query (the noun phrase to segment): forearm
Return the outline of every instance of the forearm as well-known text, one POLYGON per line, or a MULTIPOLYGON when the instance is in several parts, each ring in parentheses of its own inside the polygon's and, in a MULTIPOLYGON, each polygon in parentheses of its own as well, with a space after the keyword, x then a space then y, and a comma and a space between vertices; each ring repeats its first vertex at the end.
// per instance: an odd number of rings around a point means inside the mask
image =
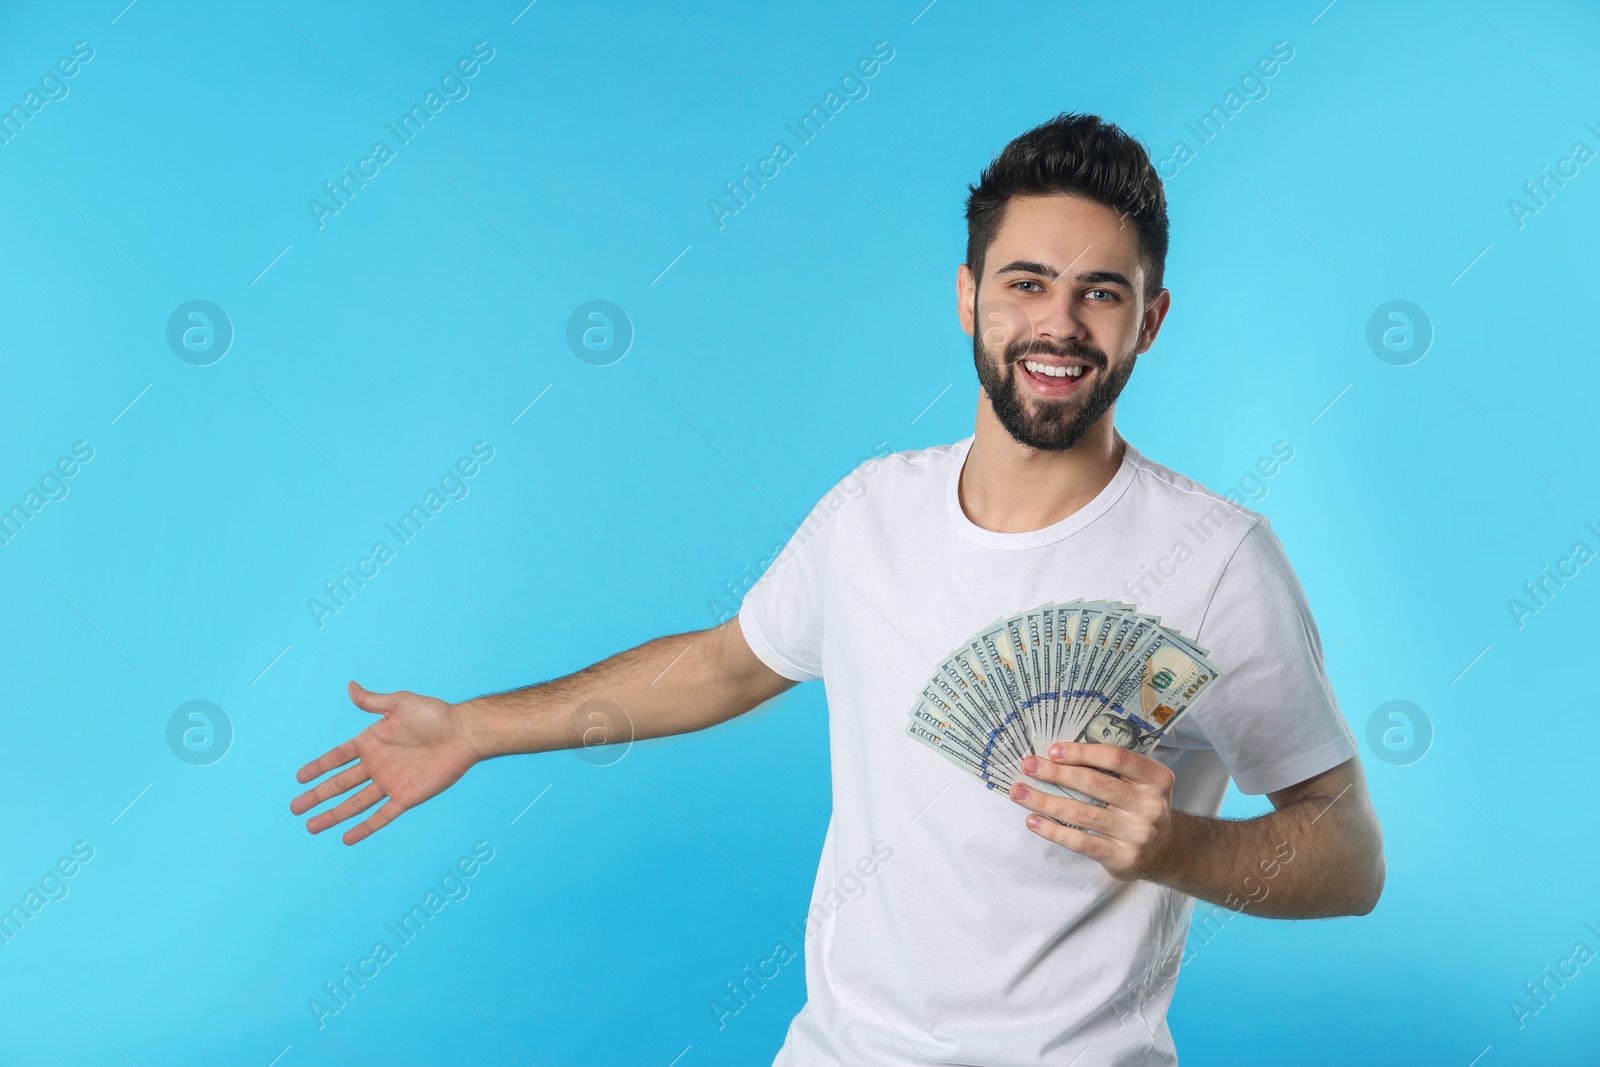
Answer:
POLYGON ((1384 882, 1384 860, 1375 820, 1365 818, 1358 801, 1350 797, 1308 796, 1270 813, 1250 819, 1230 820, 1173 811, 1169 842, 1146 873, 1148 878, 1214 904, 1264 917, 1309 918, 1367 914, 1375 905, 1384 882))
POLYGON ((754 669, 738 635, 725 632, 734 621, 712 629, 662 637, 617 654, 570 675, 512 691, 478 697, 458 705, 468 734, 484 757, 536 752, 684 733, 712 726, 754 707, 775 693, 770 672, 754 669))

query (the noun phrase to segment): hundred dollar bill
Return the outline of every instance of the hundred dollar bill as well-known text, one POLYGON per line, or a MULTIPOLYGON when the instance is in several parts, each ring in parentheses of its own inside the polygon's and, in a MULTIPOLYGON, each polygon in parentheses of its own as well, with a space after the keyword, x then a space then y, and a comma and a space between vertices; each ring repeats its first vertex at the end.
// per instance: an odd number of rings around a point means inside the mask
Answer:
POLYGON ((1057 718, 1065 713, 1070 698, 1069 694, 1076 684, 1078 667, 1078 653, 1081 643, 1082 601, 1075 601, 1068 604, 1058 604, 1055 609, 1055 640, 1051 688, 1055 694, 1042 709, 1040 737, 1051 736, 1057 718))
POLYGON ((1070 687, 1063 695, 1049 728, 1048 737, 1054 739, 1061 735, 1063 721, 1079 721, 1085 706, 1099 651, 1103 643, 1101 635, 1113 625, 1108 612, 1100 608, 1097 602, 1088 602, 1080 609, 1075 637, 1074 659, 1070 687))
POLYGON ((1015 652, 1019 676, 1023 679, 1025 695, 1023 715, 1030 740, 1035 742, 1043 736, 1039 714, 1046 690, 1047 653, 1044 620, 1050 616, 1045 610, 1036 610, 1015 617, 1007 622, 1007 634, 1015 652))
POLYGON ((1018 761, 1025 755, 1023 738, 1010 728, 1015 719, 1013 712, 1016 704, 1005 688, 1001 675, 1002 668, 990 663, 980 639, 975 639, 966 646, 953 652, 943 666, 966 682, 977 703, 985 709, 990 729, 997 731, 996 738, 1018 761))
POLYGON ((1002 764, 977 758, 966 746, 933 728, 920 720, 913 718, 908 725, 907 732, 917 740, 940 754, 976 778, 991 790, 1009 791, 1016 779, 1015 774, 1002 764))
POLYGON ((982 746, 988 742, 998 728, 997 723, 971 694, 957 685, 945 669, 941 668, 932 677, 921 693, 921 699, 930 711, 934 712, 982 746))
POLYGON ((1088 683, 1078 709, 1078 717, 1059 722, 1060 733, 1049 739, 1050 743, 1060 740, 1074 740, 1085 722, 1104 711, 1115 699, 1110 689, 1138 662, 1139 650, 1163 631, 1159 626, 1138 615, 1124 615, 1119 619, 1096 664, 1094 677, 1088 683))
POLYGON ((998 697, 1000 705, 1005 711, 1004 724, 1018 723, 1019 741, 1024 749, 1031 749, 1033 739, 1029 735, 1024 714, 1026 697, 1024 684, 1019 676, 1015 656, 1010 644, 1006 623, 1002 620, 980 632, 972 644, 973 652, 984 671, 986 679, 998 697))
POLYGON ((1153 616, 1119 601, 1050 602, 990 623, 949 654, 933 672, 912 706, 906 732, 993 790, 1008 790, 1018 780, 1041 792, 1104 807, 1102 800, 1022 774, 1020 764, 1030 753, 1045 757, 1054 740, 1115 744, 1147 755, 1221 674, 1203 649, 1153 616))
POLYGON ((975 763, 980 763, 986 758, 984 752, 985 745, 983 737, 972 732, 970 728, 949 713, 949 709, 921 698, 912 710, 911 719, 933 733, 948 741, 971 757, 975 763))
MULTIPOLYGON (((1128 671, 1110 695, 1112 705, 1123 710, 1124 717, 1139 734, 1130 747, 1147 754, 1220 675, 1215 665, 1175 635, 1163 631, 1144 647, 1137 669, 1128 671)), ((1111 728, 1102 723, 1099 733, 1111 728)))

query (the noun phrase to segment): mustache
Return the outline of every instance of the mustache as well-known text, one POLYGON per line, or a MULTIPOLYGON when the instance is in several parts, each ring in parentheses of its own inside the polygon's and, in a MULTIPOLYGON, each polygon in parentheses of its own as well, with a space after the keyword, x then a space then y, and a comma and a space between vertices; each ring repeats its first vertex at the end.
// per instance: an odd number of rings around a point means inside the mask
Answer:
POLYGON ((1068 358, 1080 360, 1103 372, 1108 367, 1108 360, 1102 351, 1089 345, 1078 343, 1068 343, 1060 345, 1053 345, 1043 341, 1035 340, 1015 344, 1007 349, 1005 363, 1007 367, 1031 356, 1039 354, 1053 355, 1059 358, 1068 358))

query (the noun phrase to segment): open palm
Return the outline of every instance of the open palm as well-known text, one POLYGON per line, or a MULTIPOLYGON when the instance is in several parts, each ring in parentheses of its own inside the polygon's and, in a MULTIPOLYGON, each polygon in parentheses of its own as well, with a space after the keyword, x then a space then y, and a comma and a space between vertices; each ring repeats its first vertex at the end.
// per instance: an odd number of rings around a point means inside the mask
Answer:
POLYGON ((384 694, 369 692, 353 681, 349 683, 350 698, 359 708, 382 717, 356 736, 302 767, 296 777, 303 784, 337 768, 350 766, 291 800, 291 812, 301 814, 329 799, 366 785, 341 803, 310 818, 305 826, 314 834, 338 824, 387 799, 370 817, 342 834, 346 846, 361 841, 405 812, 433 797, 461 778, 482 756, 463 731, 456 707, 441 700, 403 691, 384 694))

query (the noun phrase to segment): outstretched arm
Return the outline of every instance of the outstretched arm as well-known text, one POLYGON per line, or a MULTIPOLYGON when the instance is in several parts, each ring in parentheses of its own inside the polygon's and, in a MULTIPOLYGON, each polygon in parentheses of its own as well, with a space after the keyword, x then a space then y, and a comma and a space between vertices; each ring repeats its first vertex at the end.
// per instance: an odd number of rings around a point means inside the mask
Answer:
POLYGON ((1104 800, 1105 808, 1015 785, 1011 797, 1021 805, 1074 826, 1028 815, 1028 829, 1098 862, 1118 880, 1146 879, 1176 888, 1202 900, 1265 917, 1304 918, 1367 914, 1376 906, 1385 880, 1381 830, 1369 800, 1358 758, 1268 796, 1276 810, 1254 818, 1239 820, 1207 817, 1171 810, 1172 771, 1156 759, 1108 744, 1063 743, 1024 770, 1029 775, 1104 800))
POLYGON ((736 618, 715 628, 656 639, 554 681, 454 704, 409 692, 375 693, 349 682, 350 698, 360 709, 383 717, 355 737, 300 768, 296 779, 305 784, 337 768, 345 768, 291 800, 291 811, 299 815, 334 797, 357 790, 339 804, 308 819, 307 830, 316 834, 386 801, 364 821, 343 833, 344 844, 352 845, 449 787, 477 762, 497 756, 663 736, 707 728, 749 710, 796 684, 772 671, 750 651, 736 618), (619 715, 628 725, 618 730, 619 715))

